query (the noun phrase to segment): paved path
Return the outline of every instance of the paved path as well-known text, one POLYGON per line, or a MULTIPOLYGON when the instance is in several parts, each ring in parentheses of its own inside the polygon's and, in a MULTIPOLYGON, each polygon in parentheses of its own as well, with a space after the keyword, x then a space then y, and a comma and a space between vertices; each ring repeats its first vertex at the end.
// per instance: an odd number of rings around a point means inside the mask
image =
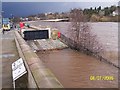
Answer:
MULTIPOLYGON (((18 55, 16 45, 15 46, 14 34, 13 30, 11 31, 6 31, 4 35, 2 35, 1 31, 0 34, 0 38, 1 36, 0 40, 1 44, 0 42, 0 46, 2 46, 2 52, 0 54, 0 60, 1 66, 0 67, 3 67, 1 68, 2 70, 0 72, 0 80, 2 80, 2 88, 12 88, 13 87, 12 82, 12 77, 11 64, 16 60, 19 58, 18 55)), ((0 88, 1 90, 1 86, 0 88)))

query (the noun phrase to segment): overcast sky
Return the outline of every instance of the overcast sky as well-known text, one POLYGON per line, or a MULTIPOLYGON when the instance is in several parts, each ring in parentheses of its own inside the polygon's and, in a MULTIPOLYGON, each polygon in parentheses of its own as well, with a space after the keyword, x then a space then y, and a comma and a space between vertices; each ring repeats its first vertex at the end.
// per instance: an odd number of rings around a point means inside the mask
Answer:
POLYGON ((78 1, 76 3, 75 0, 74 1, 73 3, 73 0, 64 0, 64 2, 61 1, 63 0, 56 0, 54 3, 53 0, 52 1, 50 0, 49 1, 47 0, 43 2, 43 0, 34 0, 34 3, 33 0, 15 0, 17 1, 13 0, 2 0, 2 2, 6 2, 7 3, 3 3, 2 8, 3 6, 4 14, 4 15, 8 17, 9 16, 11 15, 9 14, 13 14, 17 16, 17 15, 19 16, 23 16, 21 15, 25 16, 31 14, 43 13, 48 12, 63 12, 68 11, 72 8, 83 8, 81 9, 85 8, 96 7, 102 6, 102 8, 104 7, 108 7, 112 5, 114 5, 118 6, 118 2, 117 1, 119 0, 107 0, 107 2, 102 2, 102 0, 98 1, 100 0, 89 0, 91 1, 87 0, 85 1, 81 0, 81 3, 80 0, 76 0, 78 1), (19 2, 17 3, 13 3, 14 2, 19 2), (58 1, 60 1, 59 2, 55 2, 58 1), (11 2, 12 2, 12 3, 8 3, 11 2), (31 2, 33 3, 30 3, 31 2), (36 2, 38 3, 35 3, 36 2))
POLYGON ((119 0, 0 0, 3 2, 119 2, 119 0))
MULTIPOLYGON (((102 6, 105 7, 105 6, 118 5, 119 0, 0 0, 0 1, 2 1, 2 2, 88 2, 88 5, 87 4, 84 7, 91 7, 92 6, 92 7, 97 7, 98 5, 100 5, 102 6), (89 4, 89 2, 97 2, 97 3, 93 3, 93 4, 91 3, 89 4), (104 2, 107 2, 107 3, 104 3, 104 2), (102 2, 101 4, 100 2, 102 2), (91 5, 90 4, 91 4, 91 5)), ((76 3, 77 5, 81 3, 78 3, 78 4, 76 3)), ((67 3, 66 6, 67 6, 67 3)), ((82 7, 83 7, 83 6, 82 7)))

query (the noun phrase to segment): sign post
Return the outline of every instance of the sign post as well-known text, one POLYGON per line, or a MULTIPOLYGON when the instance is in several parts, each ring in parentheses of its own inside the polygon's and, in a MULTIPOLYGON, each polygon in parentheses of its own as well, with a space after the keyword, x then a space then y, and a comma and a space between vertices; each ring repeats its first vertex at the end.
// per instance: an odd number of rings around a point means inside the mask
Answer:
MULTIPOLYGON (((19 59, 13 63, 12 64, 12 70, 13 80, 14 90, 16 86, 16 80, 17 81, 21 81, 19 82, 17 83, 20 84, 18 83, 22 83, 24 82, 20 82, 22 81, 18 79, 21 79, 25 76, 23 75, 27 74, 27 71, 24 65, 23 59, 21 58, 19 59)), ((17 85, 18 87, 22 87, 21 86, 17 85)), ((24 78, 24 79, 28 79, 26 78, 24 78)))

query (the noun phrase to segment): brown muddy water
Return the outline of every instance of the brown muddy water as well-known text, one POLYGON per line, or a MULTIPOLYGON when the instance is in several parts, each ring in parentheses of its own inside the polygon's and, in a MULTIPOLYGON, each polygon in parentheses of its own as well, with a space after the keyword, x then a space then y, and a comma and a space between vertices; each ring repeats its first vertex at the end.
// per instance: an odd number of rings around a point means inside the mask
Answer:
MULTIPOLYGON (((105 53, 102 56, 107 59, 111 62, 117 65, 118 65, 118 30, 120 27, 119 23, 115 22, 94 22, 96 23, 92 22, 88 22, 88 26, 89 25, 91 29, 90 29, 93 34, 98 36, 97 37, 97 38, 99 42, 100 42, 103 47, 105 53)), ((53 28, 57 28, 61 33, 65 35, 65 36, 70 38, 69 32, 71 24, 70 26, 70 22, 46 22, 40 21, 36 21, 34 22, 28 22, 32 25, 34 25, 38 27, 41 26, 48 26, 53 28)))
MULTIPOLYGON (((54 74, 62 84, 65 88, 117 88, 118 86, 118 69, 106 63, 100 61, 94 58, 81 53, 70 49, 66 49, 62 50, 46 51, 40 51, 36 53, 45 64, 54 74), (90 76, 100 76, 104 79, 104 76, 110 76, 114 77, 114 80, 99 80, 101 78, 95 78, 96 80, 90 80, 90 76)), ((105 51, 104 57, 110 60, 111 62, 116 64, 117 66, 118 64, 118 23, 108 22, 99 22, 97 23, 88 23, 90 24, 92 33, 98 36, 98 40, 103 44, 103 48, 104 46, 106 53, 105 51)), ((42 26, 51 26, 49 27, 57 28, 63 34, 69 37, 69 27, 70 23, 68 22, 47 22, 35 21, 37 22, 33 22, 30 24, 37 26, 41 25, 42 26)))
POLYGON ((64 49, 62 50, 45 51, 41 51, 37 52, 37 54, 40 58, 45 64, 54 74, 61 83, 65 88, 117 88, 118 86, 118 69, 106 63, 100 61, 92 57, 86 55, 82 53, 78 52, 74 50, 68 49, 64 49), (104 78, 106 76, 110 76, 114 78, 114 80, 109 80, 104 78), (91 75, 97 77, 94 80, 90 80, 91 75), (98 76, 103 78, 101 80, 101 78, 97 78, 99 77, 98 76))

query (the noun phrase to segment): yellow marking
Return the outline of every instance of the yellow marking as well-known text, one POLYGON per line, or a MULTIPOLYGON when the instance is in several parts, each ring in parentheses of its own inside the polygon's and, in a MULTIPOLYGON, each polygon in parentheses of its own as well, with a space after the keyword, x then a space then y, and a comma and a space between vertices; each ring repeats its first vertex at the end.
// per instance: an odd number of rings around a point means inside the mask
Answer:
POLYGON ((92 81, 95 80, 104 80, 111 81, 115 79, 114 76, 95 76, 93 75, 88 78, 92 81))

